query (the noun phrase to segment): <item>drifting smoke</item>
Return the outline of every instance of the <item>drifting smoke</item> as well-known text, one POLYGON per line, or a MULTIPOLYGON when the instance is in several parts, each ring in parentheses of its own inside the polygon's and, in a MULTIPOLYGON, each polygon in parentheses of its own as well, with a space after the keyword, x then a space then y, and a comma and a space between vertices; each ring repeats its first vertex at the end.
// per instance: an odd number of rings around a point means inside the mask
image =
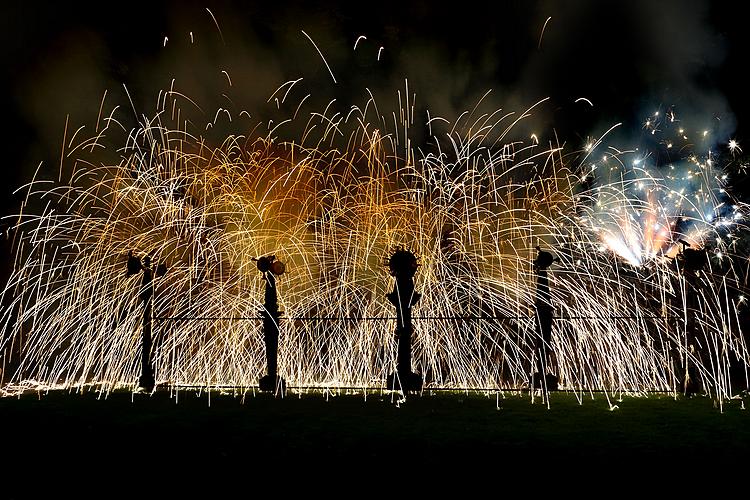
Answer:
POLYGON ((731 175, 728 168, 737 152, 736 142, 717 143, 716 136, 725 137, 721 126, 692 128, 690 121, 681 121, 673 109, 654 112, 644 121, 640 140, 634 149, 626 150, 611 145, 608 136, 588 143, 581 170, 582 197, 593 205, 589 221, 593 230, 600 232, 602 241, 616 253, 632 264, 639 265, 645 261, 663 255, 674 257, 678 250, 678 243, 700 246, 722 243, 722 239, 706 242, 708 237, 715 237, 717 228, 723 228, 731 238, 730 230, 743 218, 743 214, 730 198, 726 190, 731 175))
MULTIPOLYGON (((661 102, 677 105, 682 118, 720 116, 728 134, 732 128, 729 106, 713 84, 711 75, 724 58, 723 40, 709 24, 709 2, 645 1, 550 3, 486 6, 470 5, 447 16, 431 15, 431 5, 418 3, 359 10, 345 6, 324 11, 301 4, 274 10, 264 6, 219 4, 210 9, 168 3, 161 9, 126 9, 115 14, 68 6, 47 7, 32 16, 11 13, 5 18, 17 20, 5 29, 9 76, 15 98, 11 105, 33 132, 32 150, 19 161, 32 173, 42 158, 51 175, 59 163, 60 139, 67 117, 70 130, 92 126, 105 90, 110 101, 148 110, 158 90, 175 86, 197 104, 183 109, 183 119, 202 126, 213 120, 214 109, 227 109, 236 117, 245 109, 252 117, 247 126, 276 118, 264 101, 281 81, 303 79, 294 90, 309 97, 310 109, 323 109, 334 99, 333 108, 368 99, 366 87, 383 107, 396 108, 394 93, 408 79, 410 92, 419 96, 414 108, 418 125, 441 115, 452 121, 491 89, 478 109, 491 112, 501 108, 517 112, 546 97, 551 99, 513 132, 527 138, 534 131, 543 143, 554 139, 553 126, 565 138, 623 121, 632 126, 661 102), (311 35, 339 81, 334 85, 328 70, 301 30, 311 35), (29 33, 35 34, 23 50, 11 50, 29 33), (589 97, 595 108, 576 100, 580 97, 589 97)), ((430 131, 411 131, 416 146, 431 136, 430 131)), ((136 125, 134 118, 122 115, 128 126, 136 125)), ((19 135, 22 144, 30 140, 19 135)))

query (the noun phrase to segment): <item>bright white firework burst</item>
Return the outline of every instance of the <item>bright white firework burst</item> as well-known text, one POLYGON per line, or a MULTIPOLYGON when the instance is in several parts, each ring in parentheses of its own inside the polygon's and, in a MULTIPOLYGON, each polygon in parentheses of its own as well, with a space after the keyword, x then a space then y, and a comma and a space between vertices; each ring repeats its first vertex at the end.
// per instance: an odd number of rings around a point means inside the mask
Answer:
MULTIPOLYGON (((670 256, 678 238, 697 246, 712 239, 725 255, 732 253, 730 230, 742 225, 747 206, 716 198, 713 177, 722 171, 711 156, 694 156, 687 171, 712 187, 686 193, 675 188, 677 180, 641 164, 651 161, 647 151, 623 152, 598 146, 567 155, 560 147, 509 139, 520 116, 512 113, 465 114, 444 133, 431 136, 432 150, 415 149, 408 137, 415 122, 413 97, 400 105, 391 127, 372 99, 344 115, 328 109, 295 119, 306 123, 303 133, 289 140, 277 126, 267 134, 229 137, 214 147, 179 123, 180 93, 162 94, 157 114, 129 132, 121 148, 103 150, 106 139, 124 131, 111 115, 94 137, 70 142, 58 182, 36 179, 23 188, 28 197, 11 233, 15 242, 15 268, 3 292, 3 381, 8 392, 25 387, 71 387, 94 383, 106 391, 136 384, 139 373, 142 305, 138 297, 139 279, 126 277, 125 262, 128 250, 166 264, 170 271, 156 281, 153 360, 158 384, 247 389, 266 371, 260 315, 264 284, 251 258, 272 253, 286 263, 287 273, 278 280, 282 311, 279 370, 290 386, 381 387, 395 365, 394 310, 385 297, 393 285, 383 263, 397 244, 413 250, 421 260, 415 286, 424 296, 415 311, 414 369, 424 375, 427 387, 514 388, 525 386, 533 369, 535 278, 531 264, 538 245, 552 250, 560 260, 550 269, 554 313, 551 366, 567 389, 637 392, 678 390, 690 365, 708 393, 729 398, 732 385, 748 383, 730 379, 730 360, 747 367, 750 357, 739 328, 733 271, 712 257, 708 266, 720 266, 722 273, 703 272, 689 285, 670 256), (679 217, 701 219, 683 232, 679 217), (690 316, 698 317, 699 330, 690 332, 690 316)), ((295 81, 278 89, 288 94, 295 81)))
MULTIPOLYGON (((712 130, 688 131, 673 111, 666 113, 656 112, 646 120, 640 146, 633 150, 623 151, 612 146, 607 146, 605 137, 591 144, 583 161, 583 183, 592 189, 582 193, 592 208, 587 214, 591 229, 599 234, 605 245, 632 265, 639 266, 650 260, 664 256, 675 257, 681 245, 724 247, 722 236, 732 237, 732 231, 737 229, 747 210, 733 202, 726 190, 729 175, 715 149, 716 141, 712 130)), ((737 141, 731 140, 726 147, 732 155, 738 148, 737 141)))

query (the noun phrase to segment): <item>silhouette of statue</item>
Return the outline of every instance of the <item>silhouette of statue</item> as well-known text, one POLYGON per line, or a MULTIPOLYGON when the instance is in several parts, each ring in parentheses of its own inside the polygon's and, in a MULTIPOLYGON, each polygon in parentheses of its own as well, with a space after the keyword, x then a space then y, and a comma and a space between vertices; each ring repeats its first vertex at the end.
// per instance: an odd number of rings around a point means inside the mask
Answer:
POLYGON ((142 362, 142 373, 139 380, 139 385, 143 388, 150 392, 154 388, 155 380, 152 366, 151 365, 150 356, 152 345, 152 324, 151 320, 152 312, 152 300, 154 292, 153 287, 153 279, 150 256, 146 256, 143 260, 143 264, 141 288, 140 296, 144 304, 143 315, 142 362))
POLYGON ((142 325, 141 374, 139 378, 139 386, 150 393, 155 387, 155 380, 153 368, 151 364, 152 336, 152 301, 154 293, 154 274, 158 277, 163 276, 167 270, 166 265, 160 263, 152 269, 150 255, 146 255, 142 261, 133 255, 133 251, 128 251, 127 269, 127 277, 142 272, 141 286, 139 296, 144 303, 142 325))
MULTIPOLYGON (((682 250, 677 256, 676 263, 686 283, 684 305, 686 309, 686 327, 685 331, 686 337, 686 345, 689 351, 688 355, 700 356, 697 339, 698 333, 698 327, 697 323, 698 299, 700 284, 700 273, 708 263, 708 254, 705 248, 697 249, 691 248, 687 242, 681 239, 679 241, 682 245, 682 250)), ((682 387, 684 394, 689 395, 699 393, 701 386, 697 366, 686 357, 685 362, 685 370, 682 387)))
POLYGON ((284 393, 286 388, 284 379, 278 376, 277 362, 278 358, 279 320, 283 312, 279 310, 276 283, 276 276, 283 275, 286 266, 280 261, 276 260, 274 255, 257 259, 257 269, 262 272, 265 281, 264 308, 260 311, 263 319, 264 341, 266 350, 267 374, 260 379, 259 386, 261 391, 280 393, 284 393))
POLYGON ((391 303, 396 307, 397 323, 395 334, 397 345, 397 371, 387 376, 387 388, 391 390, 400 390, 405 394, 409 392, 422 390, 422 376, 411 371, 411 337, 413 331, 411 309, 421 299, 421 294, 414 291, 414 278, 418 265, 416 256, 411 252, 397 246, 388 263, 390 274, 396 278, 393 291, 386 296, 391 303))
POLYGON ((553 316, 553 310, 547 270, 555 260, 552 254, 537 247, 538 254, 533 264, 537 276, 536 297, 535 301, 537 336, 535 351, 535 357, 537 364, 537 369, 532 378, 532 386, 536 388, 542 388, 543 381, 547 390, 558 390, 558 379, 555 375, 546 373, 550 365, 551 339, 553 316))

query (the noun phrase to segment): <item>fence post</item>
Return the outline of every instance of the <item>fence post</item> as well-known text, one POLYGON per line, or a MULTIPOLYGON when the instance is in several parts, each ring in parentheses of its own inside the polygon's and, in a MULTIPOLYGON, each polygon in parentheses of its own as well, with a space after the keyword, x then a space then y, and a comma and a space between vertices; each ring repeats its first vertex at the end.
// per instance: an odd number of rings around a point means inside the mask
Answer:
POLYGON ((685 371, 682 386, 683 392, 687 395, 699 393, 701 386, 697 364, 690 360, 691 355, 700 359, 701 353, 698 347, 697 335, 698 329, 696 318, 698 311, 698 298, 700 287, 700 274, 705 268, 708 263, 708 255, 705 248, 690 248, 688 243, 681 239, 679 241, 682 245, 682 250, 677 257, 678 270, 685 281, 684 291, 685 295, 684 303, 686 320, 685 331, 685 346, 686 350, 684 359, 685 371))
POLYGON ((547 391, 558 389, 558 377, 548 372, 550 364, 551 344, 551 335, 554 310, 552 304, 547 270, 555 260, 552 254, 537 247, 538 253, 533 265, 536 272, 536 296, 535 303, 537 334, 537 339, 534 357, 537 363, 537 369, 532 378, 532 386, 536 388, 544 387, 547 391))
POLYGON ((141 374, 138 383, 140 387, 148 392, 154 391, 155 383, 154 371, 151 362, 152 336, 152 313, 154 290, 154 278, 163 276, 167 271, 167 267, 162 263, 152 267, 150 255, 146 255, 142 260, 133 255, 133 251, 128 251, 127 270, 126 276, 130 277, 142 272, 141 286, 139 296, 143 302, 144 306, 142 320, 141 374))
POLYGON ((275 256, 256 258, 258 270, 262 272, 265 283, 264 306, 260 312, 263 319, 264 340, 266 352, 267 374, 259 380, 260 391, 273 392, 277 394, 285 392, 286 386, 284 379, 278 376, 278 357, 279 323, 283 311, 279 311, 276 283, 276 277, 284 273, 285 267, 281 261, 275 260, 275 256))

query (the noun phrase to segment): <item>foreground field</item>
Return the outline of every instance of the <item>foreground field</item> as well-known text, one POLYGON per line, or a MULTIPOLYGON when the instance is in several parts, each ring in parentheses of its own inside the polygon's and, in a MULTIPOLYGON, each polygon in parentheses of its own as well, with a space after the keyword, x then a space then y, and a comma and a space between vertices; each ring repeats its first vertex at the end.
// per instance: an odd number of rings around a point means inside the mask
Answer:
POLYGON ((614 398, 599 394, 580 397, 570 393, 552 393, 549 408, 537 398, 533 402, 529 394, 443 392, 423 395, 400 403, 390 393, 289 393, 282 399, 250 392, 243 395, 182 391, 178 395, 162 390, 151 395, 115 392, 105 396, 92 391, 83 393, 55 392, 0 399, 0 408, 4 429, 3 461, 6 469, 28 463, 40 469, 59 468, 83 471, 124 467, 149 473, 176 468, 192 472, 209 468, 263 470, 281 467, 290 472, 300 466, 335 471, 342 467, 372 473, 371 465, 391 469, 403 461, 416 468, 439 471, 448 466, 503 470, 550 469, 584 472, 592 467, 617 473, 617 463, 638 464, 648 474, 670 470, 701 470, 704 464, 733 467, 746 462, 750 436, 750 418, 741 399, 728 401, 721 412, 711 398, 676 398, 665 395, 614 398))

